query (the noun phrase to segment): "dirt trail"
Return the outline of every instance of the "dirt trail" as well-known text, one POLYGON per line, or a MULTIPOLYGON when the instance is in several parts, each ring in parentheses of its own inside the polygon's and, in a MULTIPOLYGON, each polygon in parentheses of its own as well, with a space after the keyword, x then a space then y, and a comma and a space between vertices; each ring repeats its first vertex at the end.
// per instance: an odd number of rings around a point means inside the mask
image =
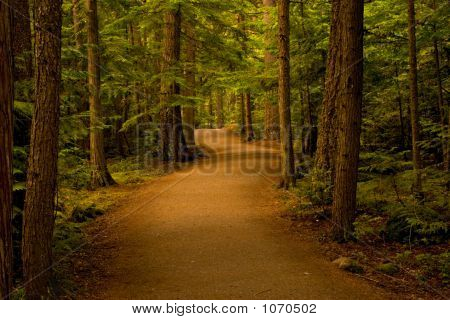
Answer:
POLYGON ((258 172, 265 168, 265 176, 277 168, 277 150, 261 144, 245 144, 226 130, 197 130, 197 141, 211 150, 210 156, 182 170, 147 184, 134 194, 123 208, 105 216, 95 223, 98 229, 107 228, 107 232, 94 242, 95 263, 100 272, 88 275, 87 291, 83 297, 102 299, 379 299, 385 297, 384 292, 355 277, 337 269, 325 259, 316 245, 299 240, 297 235, 289 230, 289 223, 280 217, 281 204, 277 202, 277 192, 270 181, 258 172))

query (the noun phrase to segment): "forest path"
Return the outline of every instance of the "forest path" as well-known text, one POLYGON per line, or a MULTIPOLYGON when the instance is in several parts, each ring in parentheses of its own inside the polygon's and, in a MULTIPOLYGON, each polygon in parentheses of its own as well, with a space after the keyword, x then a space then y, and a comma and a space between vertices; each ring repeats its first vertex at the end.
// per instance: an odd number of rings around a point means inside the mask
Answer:
POLYGON ((264 169, 266 175, 277 170, 278 154, 276 147, 263 143, 241 143, 240 139, 226 130, 197 130, 197 141, 211 152, 209 156, 181 170, 145 185, 130 197, 121 208, 96 220, 98 230, 106 231, 101 237, 93 240, 97 272, 88 276, 87 289, 82 298, 111 299, 379 299, 386 296, 383 291, 338 269, 327 260, 315 244, 306 242, 289 230, 289 221, 280 217, 282 205, 277 202, 277 192, 269 178, 257 173, 264 169))

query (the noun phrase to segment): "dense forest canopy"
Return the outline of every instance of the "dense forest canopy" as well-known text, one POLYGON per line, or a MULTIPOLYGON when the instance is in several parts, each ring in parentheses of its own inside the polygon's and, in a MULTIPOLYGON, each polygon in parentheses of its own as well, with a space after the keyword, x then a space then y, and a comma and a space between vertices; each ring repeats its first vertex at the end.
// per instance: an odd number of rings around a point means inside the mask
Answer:
POLYGON ((400 230, 388 234, 397 242, 413 241, 442 244, 449 240, 450 100, 450 24, 450 3, 442 0, 316 0, 244 0, 240 1, 206 0, 41 0, 8 0, 0 3, 0 70, 1 136, 0 143, 1 201, 0 296, 7 297, 13 285, 25 283, 26 297, 37 298, 48 296, 48 268, 51 264, 54 223, 53 212, 64 211, 55 198, 58 190, 68 189, 83 190, 109 186, 118 182, 108 167, 126 158, 142 167, 153 158, 167 163, 192 161, 197 156, 195 128, 227 128, 236 132, 248 143, 260 139, 281 141, 281 187, 297 187, 301 197, 332 212, 333 238, 343 242, 375 231, 373 223, 400 230), (378 201, 377 194, 383 187, 390 194, 378 201))

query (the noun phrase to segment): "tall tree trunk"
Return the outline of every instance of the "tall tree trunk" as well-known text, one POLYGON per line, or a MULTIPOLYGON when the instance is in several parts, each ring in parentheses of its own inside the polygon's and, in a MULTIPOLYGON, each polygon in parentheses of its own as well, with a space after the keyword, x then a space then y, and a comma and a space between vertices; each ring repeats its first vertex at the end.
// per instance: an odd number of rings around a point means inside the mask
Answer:
POLYGON ((245 127, 246 139, 248 141, 253 141, 255 138, 253 127, 252 116, 252 112, 251 97, 250 93, 247 92, 245 95, 245 105, 246 123, 245 127))
POLYGON ((12 217, 13 209, 12 204, 13 172, 13 160, 12 156, 13 152, 13 120, 12 116, 14 96, 13 79, 13 67, 10 12, 10 0, 4 2, 0 2, 0 102, 0 202, 0 299, 8 299, 12 288, 12 271, 13 259, 12 236, 12 217))
MULTIPOLYGON (((450 141, 449 137, 445 137, 446 133, 446 124, 444 102, 443 94, 442 77, 440 67, 440 57, 438 40, 434 35, 433 42, 433 49, 435 66, 435 70, 437 86, 437 97, 438 109, 442 131, 443 138, 442 139, 442 148, 444 159, 444 170, 449 171, 450 169, 450 141)), ((431 6, 434 11, 436 11, 436 2, 437 1, 433 0, 431 6)), ((437 32, 435 23, 432 27, 434 33, 437 32)))
POLYGON ((279 75, 278 82, 279 104, 280 131, 281 153, 281 177, 280 186, 287 189, 291 186, 295 186, 295 163, 292 140, 291 116, 290 107, 290 45, 289 46, 290 36, 289 0, 278 0, 278 18, 279 34, 278 38, 279 60, 279 75))
MULTIPOLYGON (((75 46, 77 50, 81 50, 83 45, 83 40, 82 31, 83 27, 81 9, 81 4, 80 0, 72 0, 72 12, 73 32, 75 40, 75 46)), ((77 112, 85 112, 89 111, 89 99, 86 90, 87 83, 87 79, 83 77, 78 81, 77 86, 76 94, 80 97, 80 103, 77 112)), ((84 137, 78 142, 82 150, 89 150, 89 136, 84 137)), ((86 69, 86 64, 84 59, 80 59, 77 63, 77 70, 81 72, 86 69)), ((89 119, 83 117, 83 122, 88 129, 89 127, 89 119)))
MULTIPOLYGON (((274 95, 274 89, 271 80, 266 89, 267 95, 264 101, 265 118, 264 119, 264 138, 268 140, 277 140, 280 138, 279 121, 278 107, 276 103, 273 103, 272 99, 274 95)), ((265 35, 265 49, 264 58, 266 77, 270 77, 270 69, 275 65, 276 57, 271 53, 270 48, 275 39, 272 39, 269 29, 273 25, 271 17, 271 9, 276 6, 275 0, 263 0, 263 4, 266 9, 264 13, 265 35)))
POLYGON ((337 94, 338 122, 338 127, 336 167, 336 174, 334 182, 332 216, 333 227, 332 231, 335 239, 339 241, 348 240, 351 236, 354 216, 356 209, 357 178, 361 128, 363 77, 363 16, 364 4, 363 0, 341 0, 339 19, 338 23, 340 36, 339 49, 341 64, 338 70, 340 74, 339 90, 337 94))
POLYGON ((61 68, 61 47, 62 1, 44 0, 35 0, 35 23, 37 27, 35 33, 35 55, 36 59, 35 82, 36 93, 32 124, 30 152, 28 160, 27 188, 24 213, 22 250, 25 286, 25 294, 28 299, 39 299, 48 296, 48 283, 51 271, 53 230, 55 217, 54 215, 57 178, 58 134, 59 127, 61 68))
POLYGON ((397 95, 397 99, 396 97, 398 107, 399 109, 400 129, 400 135, 401 133, 400 140, 400 144, 403 151, 406 147, 406 137, 404 119, 403 110, 402 97, 401 93, 400 82, 398 78, 399 76, 398 66, 396 64, 395 69, 395 74, 396 78, 395 83, 396 81, 397 95))
POLYGON ((325 91, 320 118, 315 167, 321 174, 328 173, 332 181, 334 174, 334 165, 336 150, 336 105, 339 81, 341 75, 337 71, 339 67, 338 53, 338 49, 340 41, 340 35, 338 31, 338 21, 340 13, 340 4, 341 0, 332 0, 332 18, 331 22, 326 73, 325 91))
POLYGON ((82 25, 80 17, 80 0, 72 0, 72 15, 73 27, 75 42, 75 47, 79 50, 80 50, 83 44, 82 33, 81 34, 82 29, 82 25))
POLYGON ((176 66, 180 58, 181 17, 181 9, 179 5, 177 9, 171 9, 165 13, 164 18, 163 52, 161 66, 162 79, 161 80, 160 103, 161 107, 160 114, 160 119, 161 157, 164 162, 169 160, 172 153, 174 161, 182 161, 182 151, 185 146, 182 128, 181 110, 181 106, 171 106, 176 95, 180 95, 180 86, 176 81, 167 76, 166 72, 173 71, 176 66))
POLYGON ((216 126, 219 130, 220 129, 224 127, 223 108, 223 91, 224 90, 220 89, 216 91, 216 117, 217 115, 216 122, 216 126))
POLYGON ((14 67, 14 76, 15 80, 31 79, 33 75, 32 48, 32 39, 30 21, 29 5, 28 0, 14 0, 12 3, 13 10, 11 10, 12 14, 13 32, 13 45, 14 67))
POLYGON ((87 4, 88 46, 88 76, 89 98, 90 122, 90 152, 91 174, 91 185, 93 188, 112 185, 115 183, 108 170, 106 160, 104 148, 103 119, 103 111, 100 98, 100 63, 99 40, 97 5, 97 0, 87 0, 87 4))
POLYGON ((415 174, 415 183, 414 187, 417 192, 421 192, 421 177, 422 161, 420 151, 419 142, 420 136, 419 138, 420 130, 419 125, 418 102, 417 66, 416 42, 415 25, 416 24, 415 15, 414 0, 408 0, 408 27, 409 61, 409 75, 410 97, 410 115, 411 125, 412 141, 413 163, 415 174))
MULTIPOLYGON (((316 141, 314 136, 312 133, 314 129, 313 112, 313 105, 311 99, 310 83, 308 77, 307 73, 306 71, 304 77, 305 87, 305 91, 302 95, 302 89, 300 89, 300 93, 304 98, 302 102, 302 106, 307 108, 305 109, 306 114, 305 118, 307 122, 308 129, 306 139, 307 144, 308 148, 303 148, 304 144, 302 142, 302 148, 309 156, 313 157, 315 150, 316 141)), ((301 28, 302 32, 302 37, 306 40, 308 37, 305 24, 304 4, 304 0, 301 0, 300 3, 301 28)))
MULTIPOLYGON (((196 69, 195 65, 196 61, 196 47, 195 32, 194 28, 190 22, 186 24, 186 36, 188 37, 187 41, 186 54, 186 59, 187 65, 186 69, 185 74, 187 85, 185 92, 186 96, 194 97, 196 94, 196 69)), ((184 106, 183 109, 183 116, 185 131, 186 143, 189 145, 195 145, 195 108, 192 106, 184 106)))

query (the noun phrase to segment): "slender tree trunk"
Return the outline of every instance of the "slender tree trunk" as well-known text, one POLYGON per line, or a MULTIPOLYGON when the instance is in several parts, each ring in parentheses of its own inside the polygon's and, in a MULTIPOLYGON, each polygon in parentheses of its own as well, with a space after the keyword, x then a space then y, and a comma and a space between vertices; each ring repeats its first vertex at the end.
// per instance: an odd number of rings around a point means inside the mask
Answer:
MULTIPOLYGON (((187 88, 185 91, 186 96, 194 97, 196 94, 196 69, 195 65, 196 61, 196 44, 194 27, 190 23, 186 23, 186 36, 188 37, 187 42, 186 54, 187 66, 185 74, 187 84, 187 88)), ((189 145, 195 145, 195 108, 192 106, 184 106, 183 109, 183 118, 185 127, 185 131, 186 143, 189 145)))
MULTIPOLYGON (((438 43, 436 39, 433 40, 434 53, 437 87, 437 95, 438 109, 439 113, 443 137, 446 133, 445 126, 446 128, 445 114, 443 94, 442 78, 440 68, 440 60, 438 43)), ((444 158, 444 168, 449 172, 450 162, 449 139, 444 137, 442 139, 442 147, 444 158)))
POLYGON ((295 163, 292 140, 291 116, 290 107, 290 54, 289 47, 290 35, 289 0, 278 0, 278 18, 279 34, 278 38, 279 60, 279 75, 278 82, 279 104, 280 131, 281 153, 281 177, 280 186, 287 189, 291 186, 295 186, 295 163))
POLYGON ((89 98, 90 122, 90 151, 91 173, 91 185, 93 188, 112 185, 115 183, 108 170, 106 160, 104 148, 103 119, 103 111, 100 98, 100 63, 99 40, 97 5, 97 0, 86 0, 87 4, 88 22, 88 76, 89 98))
POLYGON ((410 115, 411 125, 412 141, 413 163, 415 174, 415 188, 419 193, 421 190, 421 177, 422 161, 420 151, 419 142, 420 136, 419 138, 420 130, 419 125, 418 102, 417 66, 416 42, 415 27, 416 22, 415 19, 415 15, 414 0, 408 0, 408 22, 409 66, 410 103, 410 115))
POLYGON ((216 125, 219 130, 220 129, 224 127, 223 108, 223 93, 222 89, 220 89, 216 91, 216 117, 217 115, 216 122, 217 120, 216 125))
MULTIPOLYGON (((440 60, 439 45, 438 40, 435 35, 433 38, 433 50, 435 66, 435 70, 437 86, 437 94, 438 112, 440 117, 440 121, 442 132, 442 146, 444 166, 444 170, 449 171, 450 169, 450 141, 449 137, 445 137, 446 135, 446 126, 445 111, 444 102, 442 81, 442 77, 440 68, 440 60)), ((434 0, 431 4, 431 8, 436 12, 436 1, 434 0)), ((435 34, 437 32, 435 24, 432 24, 432 29, 435 34)))
POLYGON ((29 5, 28 0, 15 0, 11 2, 13 10, 11 10, 12 14, 13 34, 13 45, 14 67, 14 76, 15 80, 31 79, 33 75, 32 48, 32 39, 30 21, 29 5))
POLYGON ((339 83, 339 91, 337 95, 338 119, 338 127, 336 167, 336 174, 334 182, 332 216, 333 227, 332 231, 335 239, 339 241, 347 240, 351 237, 354 217, 356 210, 356 200, 358 164, 360 144, 363 82, 363 16, 364 4, 363 0, 341 0, 339 19, 340 46, 339 53, 342 62, 338 71, 341 75, 339 83))
MULTIPOLYGON (((308 127, 307 144, 308 147, 304 149, 309 156, 313 157, 315 150, 314 146, 316 145, 315 137, 312 135, 314 125, 313 116, 313 105, 311 99, 310 83, 308 77, 307 73, 305 73, 304 78, 305 86, 304 101, 302 101, 302 107, 306 106, 306 117, 308 127)), ((301 28, 302 32, 302 37, 306 40, 308 37, 305 24, 304 4, 304 0, 301 0, 300 3, 301 28)), ((303 143, 302 146, 303 149, 303 143)))
MULTIPOLYGON (((75 41, 75 46, 77 50, 81 50, 83 45, 83 38, 82 33, 83 25, 81 17, 82 16, 81 11, 81 4, 80 0, 72 0, 72 15, 73 29, 75 41)), ((78 81, 77 86, 76 94, 80 97, 80 104, 77 112, 85 112, 89 111, 89 102, 88 93, 86 92, 87 80, 86 78, 83 78, 78 81)), ((89 140, 89 136, 84 137, 78 142, 82 150, 89 150, 90 141, 89 140)), ((86 62, 84 59, 80 59, 77 63, 77 71, 84 71, 86 68, 86 62)), ((83 121, 87 129, 89 126, 89 119, 85 118, 84 117, 83 121)))
POLYGON ((83 43, 82 34, 82 25, 80 17, 80 0, 72 0, 72 17, 74 33, 75 42, 75 46, 78 50, 82 48, 83 43))
POLYGON ((241 128, 240 132, 241 136, 245 136, 246 132, 246 115, 245 98, 244 93, 240 93, 239 98, 240 96, 240 124, 241 128))
POLYGON ((319 125, 319 132, 317 146, 316 161, 315 165, 317 170, 322 173, 328 172, 332 180, 334 176, 334 163, 336 155, 336 115, 337 117, 336 106, 339 80, 341 75, 337 71, 339 67, 338 51, 340 40, 340 35, 338 31, 338 21, 340 13, 340 6, 341 0, 332 0, 332 18, 331 22, 326 73, 325 91, 319 125))
POLYGON ((36 93, 32 124, 30 152, 28 160, 27 188, 24 213, 22 250, 25 286, 25 294, 28 299, 40 299, 48 296, 48 284, 51 271, 53 230, 55 217, 54 215, 57 178, 58 137, 60 106, 61 58, 61 34, 62 14, 61 1, 45 0, 35 0, 35 22, 37 27, 35 33, 35 55, 36 59, 35 82, 36 93))
MULTIPOLYGON (((274 90, 271 80, 266 88, 267 92, 267 96, 264 100, 265 119, 264 120, 265 127, 264 132, 264 138, 268 140, 278 140, 280 137, 278 108, 276 103, 273 103, 272 99, 274 95, 274 90)), ((275 0, 263 0, 263 4, 266 9, 264 13, 264 22, 266 31, 265 34, 265 47, 264 59, 266 76, 270 78, 270 69, 276 64, 276 57, 271 53, 270 48, 275 39, 272 39, 269 29, 272 25, 271 12, 271 8, 277 7, 276 6, 275 0)))
POLYGON ((184 137, 182 129, 181 106, 171 106, 175 96, 180 94, 180 87, 178 83, 165 74, 175 68, 180 58, 181 17, 181 10, 179 6, 177 9, 171 9, 165 13, 164 18, 163 53, 163 57, 161 65, 161 72, 163 75, 161 81, 160 101, 161 107, 160 113, 161 139, 161 157, 163 161, 169 161, 171 153, 173 156, 173 160, 177 162, 182 160, 182 151, 184 147, 184 137))
POLYGON ((396 64, 395 68, 395 72, 396 80, 395 79, 397 90, 397 104, 399 109, 400 129, 401 137, 400 135, 401 140, 400 143, 403 151, 406 147, 406 139, 405 128, 403 110, 402 97, 401 93, 400 82, 398 78, 399 76, 398 66, 396 64))
POLYGON ((13 152, 13 120, 12 115, 13 109, 14 93, 12 44, 11 33, 11 25, 10 6, 11 0, 7 0, 4 2, 0 2, 0 178, 0 283, 0 299, 8 299, 12 288, 12 272, 13 258, 12 235, 12 217, 13 209, 12 204, 13 172, 13 160, 12 156, 13 152))
POLYGON ((123 125, 128 119, 130 106, 130 101, 128 97, 129 93, 127 92, 121 99, 120 95, 116 100, 116 110, 120 110, 120 105, 122 105, 122 114, 121 118, 117 120, 116 127, 116 139, 120 155, 125 158, 131 154, 130 150, 130 146, 128 140, 127 133, 122 131, 123 125))
POLYGON ((253 141, 255 138, 253 127, 252 116, 252 110, 251 97, 250 93, 246 93, 245 96, 245 105, 246 123, 245 128, 246 136, 246 140, 249 141, 253 141))
POLYGON ((213 127, 213 120, 214 116, 213 105, 213 95, 211 91, 209 94, 208 110, 209 120, 209 124, 208 124, 210 129, 214 128, 213 127))

